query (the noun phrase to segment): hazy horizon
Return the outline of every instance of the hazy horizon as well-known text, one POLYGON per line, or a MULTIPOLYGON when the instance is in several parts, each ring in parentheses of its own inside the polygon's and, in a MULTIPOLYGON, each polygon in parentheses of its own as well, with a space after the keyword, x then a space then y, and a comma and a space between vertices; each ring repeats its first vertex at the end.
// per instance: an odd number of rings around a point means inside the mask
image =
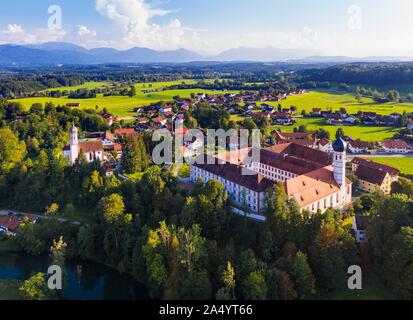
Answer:
POLYGON ((135 47, 140 47, 163 51, 181 48, 193 51, 205 56, 212 56, 233 48, 266 48, 295 49, 316 51, 322 56, 348 56, 358 58, 376 56, 386 56, 405 57, 413 56, 413 43, 403 35, 413 27, 413 21, 410 17, 413 10, 413 2, 408 0, 383 1, 361 0, 345 0, 335 3, 323 0, 305 1, 298 3, 286 3, 282 1, 254 0, 256 1, 236 0, 219 1, 213 0, 198 2, 183 0, 86 0, 54 0, 39 0, 34 3, 28 0, 16 0, 12 3, 2 4, 0 15, 0 44, 18 44, 23 45, 50 42, 67 42, 90 48, 108 47, 123 50, 135 47))

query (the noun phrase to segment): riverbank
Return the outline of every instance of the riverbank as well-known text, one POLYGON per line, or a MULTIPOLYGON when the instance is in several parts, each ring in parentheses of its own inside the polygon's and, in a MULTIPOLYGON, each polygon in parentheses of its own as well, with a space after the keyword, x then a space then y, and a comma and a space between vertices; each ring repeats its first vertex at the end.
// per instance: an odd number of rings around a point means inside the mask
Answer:
MULTIPOLYGON (((125 274, 122 274, 104 265, 87 261, 74 260, 66 261, 66 268, 67 280, 65 281, 64 290, 58 293, 59 300, 145 300, 149 299, 149 292, 146 286, 142 283, 136 281, 131 277, 125 274)), ((49 255, 34 256, 23 253, 0 253, 0 299, 7 300, 17 300, 21 299, 18 290, 21 286, 23 282, 34 274, 40 272, 46 273, 50 263, 50 259, 49 255)))

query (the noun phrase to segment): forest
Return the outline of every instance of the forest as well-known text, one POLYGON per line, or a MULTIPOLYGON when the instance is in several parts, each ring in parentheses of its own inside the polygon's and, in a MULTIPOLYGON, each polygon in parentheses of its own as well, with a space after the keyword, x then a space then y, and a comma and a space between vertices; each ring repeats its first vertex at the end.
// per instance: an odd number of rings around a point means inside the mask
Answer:
POLYGON ((413 236, 413 183, 406 180, 393 184, 392 195, 372 194, 364 196, 345 212, 330 209, 325 214, 300 212, 298 205, 287 197, 282 184, 276 184, 268 191, 266 223, 258 223, 231 213, 232 204, 221 183, 213 180, 205 184, 199 182, 190 194, 178 188, 178 182, 169 170, 148 163, 151 146, 146 137, 140 137, 126 142, 124 162, 136 161, 144 172, 140 181, 122 180, 114 176, 106 176, 99 162, 87 163, 82 155, 72 167, 67 164, 60 150, 68 140, 67 132, 72 120, 84 131, 111 130, 93 110, 79 110, 51 105, 34 105, 24 120, 14 118, 21 112, 17 104, 1 102, 0 109, 0 206, 49 214, 59 213, 80 221, 80 225, 54 220, 44 220, 24 226, 15 239, 19 249, 34 255, 47 254, 54 241, 62 236, 67 246, 65 250, 66 259, 78 258, 102 263, 145 283, 150 289, 151 297, 163 299, 272 299, 277 300, 310 299, 326 292, 344 291, 347 287, 347 268, 352 265, 361 265, 365 272, 375 274, 392 294, 402 298, 412 298, 413 236), (343 222, 355 213, 368 215, 373 219, 368 229, 369 243, 359 247, 343 222), (137 158, 129 156, 139 154, 137 158))

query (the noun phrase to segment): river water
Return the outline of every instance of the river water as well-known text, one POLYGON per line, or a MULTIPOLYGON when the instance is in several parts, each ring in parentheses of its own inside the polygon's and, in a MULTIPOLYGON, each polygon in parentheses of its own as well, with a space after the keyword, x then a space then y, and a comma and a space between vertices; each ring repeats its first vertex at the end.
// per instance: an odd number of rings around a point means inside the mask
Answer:
MULTIPOLYGON (((148 291, 144 285, 135 281, 130 277, 119 273, 105 266, 96 263, 71 261, 66 263, 66 272, 68 276, 63 289, 59 294, 59 298, 63 300, 144 300, 149 299, 148 291)), ((0 253, 0 279, 14 279, 25 280, 37 272, 41 272, 46 273, 50 262, 49 257, 45 256, 36 257, 25 254, 0 253)))

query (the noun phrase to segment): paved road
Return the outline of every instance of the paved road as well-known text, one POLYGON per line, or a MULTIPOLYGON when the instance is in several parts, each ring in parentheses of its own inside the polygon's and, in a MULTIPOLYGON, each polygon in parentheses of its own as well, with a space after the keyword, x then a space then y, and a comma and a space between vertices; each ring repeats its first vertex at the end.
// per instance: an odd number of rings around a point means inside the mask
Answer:
MULTIPOLYGON (((0 216, 8 216, 10 212, 12 212, 16 214, 20 214, 25 215, 29 214, 38 218, 39 219, 56 219, 53 217, 49 217, 41 215, 30 213, 26 213, 13 210, 0 210, 0 216)), ((62 218, 55 218, 59 221, 62 222, 66 222, 70 221, 74 224, 79 225, 82 223, 79 221, 72 221, 68 219, 62 218)))
POLYGON ((408 153, 410 154, 348 154, 348 158, 360 157, 371 158, 379 157, 380 158, 413 158, 413 153, 408 153))

